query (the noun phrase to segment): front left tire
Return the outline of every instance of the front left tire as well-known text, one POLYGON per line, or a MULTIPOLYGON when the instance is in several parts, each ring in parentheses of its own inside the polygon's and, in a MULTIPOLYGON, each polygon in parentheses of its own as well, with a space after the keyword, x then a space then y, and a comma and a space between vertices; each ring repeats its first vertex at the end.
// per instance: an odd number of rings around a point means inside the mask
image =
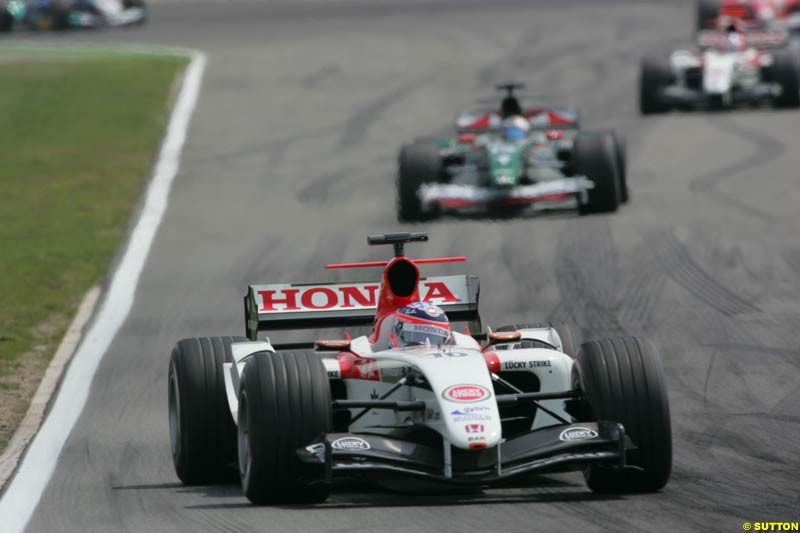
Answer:
POLYGON ((588 342, 583 344, 577 358, 575 385, 583 391, 588 407, 588 414, 591 420, 606 420, 621 423, 636 448, 626 451, 626 468, 622 469, 594 464, 583 470, 587 486, 594 492, 613 493, 655 492, 664 487, 670 477, 672 462, 672 446, 669 404, 663 369, 657 352, 650 342, 634 337, 623 337, 588 342))

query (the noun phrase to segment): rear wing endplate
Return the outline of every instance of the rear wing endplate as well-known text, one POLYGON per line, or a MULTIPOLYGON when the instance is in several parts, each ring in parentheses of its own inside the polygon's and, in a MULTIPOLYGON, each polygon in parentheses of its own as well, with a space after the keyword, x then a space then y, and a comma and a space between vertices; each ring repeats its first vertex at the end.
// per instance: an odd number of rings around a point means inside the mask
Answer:
MULTIPOLYGON (((309 329, 352 326, 367 326, 373 324, 379 296, 380 282, 345 282, 331 283, 251 285, 244 299, 244 306, 247 338, 256 340, 259 331, 309 329)), ((419 292, 422 299, 440 306, 447 314, 451 321, 473 322, 479 331, 480 327, 478 304, 480 284, 478 276, 457 275, 422 278, 419 284, 419 292)))

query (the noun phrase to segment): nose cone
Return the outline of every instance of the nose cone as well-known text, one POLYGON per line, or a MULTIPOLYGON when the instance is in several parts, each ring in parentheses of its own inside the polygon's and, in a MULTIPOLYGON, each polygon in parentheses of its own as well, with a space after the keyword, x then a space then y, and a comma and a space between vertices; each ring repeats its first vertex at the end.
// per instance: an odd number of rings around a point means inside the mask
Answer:
POLYGON ((454 395, 462 399, 456 400, 446 400, 443 404, 445 411, 445 422, 448 434, 447 438, 454 447, 465 449, 476 449, 496 446, 502 437, 499 413, 497 406, 489 391, 478 385, 469 384, 456 386, 444 391, 446 396, 454 395), (481 401, 466 399, 472 396, 481 396, 490 399, 481 401))

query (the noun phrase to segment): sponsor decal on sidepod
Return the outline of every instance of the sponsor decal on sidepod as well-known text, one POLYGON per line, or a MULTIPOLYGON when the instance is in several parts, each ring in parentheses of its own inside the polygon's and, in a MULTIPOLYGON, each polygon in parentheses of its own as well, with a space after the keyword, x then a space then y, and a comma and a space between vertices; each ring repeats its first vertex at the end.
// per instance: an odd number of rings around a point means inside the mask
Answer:
POLYGON ((567 442, 572 441, 593 439, 598 437, 598 433, 591 429, 584 427, 579 426, 568 428, 562 431, 559 436, 559 440, 567 442))
POLYGON ((362 439, 357 437, 343 437, 332 442, 331 447, 340 450, 369 450, 371 447, 369 443, 362 439))
POLYGON ((470 384, 464 384, 462 385, 455 385, 448 388, 442 393, 443 398, 450 401, 464 403, 470 403, 480 401, 491 397, 491 392, 482 386, 470 384))

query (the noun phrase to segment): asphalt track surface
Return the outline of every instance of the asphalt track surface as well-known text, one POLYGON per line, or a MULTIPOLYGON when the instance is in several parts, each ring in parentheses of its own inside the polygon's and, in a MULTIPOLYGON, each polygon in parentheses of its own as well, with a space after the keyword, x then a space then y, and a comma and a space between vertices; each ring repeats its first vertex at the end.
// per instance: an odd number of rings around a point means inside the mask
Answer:
POLYGON ((151 24, 139 29, 41 37, 36 39, 166 44, 199 48, 210 55, 205 81, 167 213, 142 276, 133 310, 98 370, 86 408, 71 435, 27 530, 32 532, 189 531, 384 531, 388 532, 541 531, 737 531, 743 521, 800 520, 800 187, 799 113, 756 110, 711 114, 679 114, 643 119, 636 112, 636 83, 640 55, 687 43, 692 25, 692 2, 407 0, 282 2, 238 1, 197 3, 172 1, 153 5, 151 24), (429 267, 428 274, 468 272, 482 276, 482 316, 490 325, 550 319, 575 323, 584 338, 629 334, 650 337, 661 351, 670 389, 674 440, 674 471, 669 485, 659 494, 610 497, 591 494, 579 473, 542 477, 533 484, 469 494, 400 494, 356 486, 339 491, 325 504, 308 508, 251 506, 236 486, 182 487, 174 474, 168 444, 166 380, 169 351, 176 340, 187 336, 242 333, 241 296, 247 283, 355 279, 354 274, 322 271, 325 262, 378 258, 387 250, 366 249, 365 234, 402 228, 394 219, 394 171, 398 145, 416 136, 440 131, 457 111, 492 93, 492 83, 509 78, 525 80, 538 101, 581 105, 586 127, 615 127, 628 138, 631 203, 609 216, 550 215, 510 221, 444 220, 411 228, 429 230, 432 242, 409 248, 414 255, 467 254, 467 265, 429 267))

